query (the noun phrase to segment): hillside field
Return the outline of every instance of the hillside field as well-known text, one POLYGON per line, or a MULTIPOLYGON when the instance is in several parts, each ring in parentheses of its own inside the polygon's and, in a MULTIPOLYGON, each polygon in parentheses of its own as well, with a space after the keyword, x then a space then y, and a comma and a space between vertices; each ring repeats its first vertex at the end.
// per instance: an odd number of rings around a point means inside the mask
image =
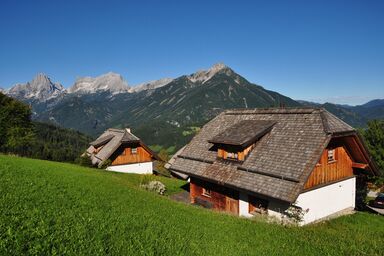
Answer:
MULTIPOLYGON (((19 255, 23 254, 42 255, 98 255, 103 254, 126 255, 382 255, 384 248, 384 217, 366 213, 358 213, 322 223, 303 227, 286 227, 254 220, 235 217, 172 201, 167 197, 145 191, 138 186, 143 178, 139 175, 121 174, 80 167, 75 165, 0 155, 0 255, 19 255)), ((155 177, 168 187, 168 195, 179 191, 184 182, 178 180, 155 177)))

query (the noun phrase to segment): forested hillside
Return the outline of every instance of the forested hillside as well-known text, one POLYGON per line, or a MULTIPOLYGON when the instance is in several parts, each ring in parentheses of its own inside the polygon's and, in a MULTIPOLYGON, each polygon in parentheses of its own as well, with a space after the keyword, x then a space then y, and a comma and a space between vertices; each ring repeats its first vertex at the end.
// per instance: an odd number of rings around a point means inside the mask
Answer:
POLYGON ((34 122, 34 130, 36 137, 35 142, 31 148, 31 156, 34 158, 58 161, 69 162, 74 162, 88 146, 88 142, 92 141, 92 138, 77 131, 70 129, 66 129, 62 128, 52 125, 38 122, 34 122))
POLYGON ((27 105, 17 100, 0 93, 0 152, 7 153, 36 158, 57 161, 74 162, 86 148, 92 138, 74 130, 61 128, 52 125, 31 121, 31 108, 27 105))

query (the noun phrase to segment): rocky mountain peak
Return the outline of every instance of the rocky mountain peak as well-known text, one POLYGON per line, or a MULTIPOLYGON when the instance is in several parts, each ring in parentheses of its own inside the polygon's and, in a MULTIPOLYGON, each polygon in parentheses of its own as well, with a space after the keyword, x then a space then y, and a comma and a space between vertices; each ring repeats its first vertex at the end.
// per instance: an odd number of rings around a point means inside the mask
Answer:
POLYGON ((15 85, 8 90, 7 94, 13 97, 19 98, 32 99, 36 99, 40 101, 44 101, 57 96, 66 92, 64 88, 61 84, 57 83, 53 83, 48 76, 42 73, 40 73, 35 76, 33 80, 24 84, 20 83, 15 85))
POLYGON ((51 82, 48 76, 43 73, 38 73, 31 82, 31 84, 38 84, 36 85, 42 84, 51 83, 51 82))
POLYGON ((212 78, 212 77, 218 73, 222 72, 226 72, 229 75, 232 71, 229 67, 222 63, 216 63, 218 64, 214 64, 213 66, 206 70, 200 70, 186 77, 193 83, 199 82, 203 84, 212 78))
POLYGON ((73 86, 69 90, 70 93, 80 93, 78 94, 94 93, 102 91, 108 91, 114 94, 119 93, 128 92, 130 88, 127 83, 121 75, 113 72, 108 72, 108 73, 94 78, 92 77, 88 77, 78 78, 73 86))

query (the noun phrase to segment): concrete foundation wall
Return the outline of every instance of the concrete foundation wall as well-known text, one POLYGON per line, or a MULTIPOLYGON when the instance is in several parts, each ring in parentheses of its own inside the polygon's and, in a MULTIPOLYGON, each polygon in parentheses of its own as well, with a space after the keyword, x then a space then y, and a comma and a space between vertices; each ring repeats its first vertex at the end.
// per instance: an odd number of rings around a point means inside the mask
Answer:
POLYGON ((145 163, 141 163, 131 164, 122 165, 108 166, 106 170, 110 171, 126 173, 146 174, 152 174, 153 172, 153 163, 151 162, 143 162, 145 163))

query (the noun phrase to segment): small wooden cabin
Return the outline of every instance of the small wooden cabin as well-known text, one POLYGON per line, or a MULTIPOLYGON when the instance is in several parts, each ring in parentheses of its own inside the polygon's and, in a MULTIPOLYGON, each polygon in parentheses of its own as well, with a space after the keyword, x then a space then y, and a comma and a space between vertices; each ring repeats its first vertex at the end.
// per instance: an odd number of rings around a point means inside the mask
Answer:
POLYGON ((91 157, 92 164, 102 166, 105 161, 109 160, 110 164, 105 170, 127 173, 153 174, 153 160, 159 160, 156 154, 149 149, 138 137, 131 133, 131 129, 118 130, 120 129, 108 129, 94 141, 90 143, 90 146, 87 150, 87 154, 91 157))
POLYGON ((356 193, 357 180, 366 175, 376 175, 378 171, 362 141, 354 129, 324 109, 310 108, 295 108, 291 109, 265 109, 229 110, 224 112, 205 125, 173 162, 169 169, 190 176, 190 198, 192 203, 242 216, 250 217, 256 214, 264 213, 281 218, 286 217, 286 211, 292 207, 301 209, 304 214, 302 224, 306 224, 355 207, 356 193))

